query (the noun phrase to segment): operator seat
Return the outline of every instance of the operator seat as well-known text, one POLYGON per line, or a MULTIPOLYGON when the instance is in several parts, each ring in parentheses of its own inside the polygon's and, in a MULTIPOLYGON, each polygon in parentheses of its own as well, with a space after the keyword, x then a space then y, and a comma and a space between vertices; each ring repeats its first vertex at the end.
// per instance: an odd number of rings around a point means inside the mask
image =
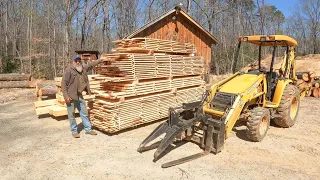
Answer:
POLYGON ((278 80, 280 76, 278 72, 272 72, 268 71, 269 72, 266 72, 267 87, 268 86, 267 88, 270 88, 266 91, 268 92, 267 95, 267 99, 270 101, 272 101, 276 88, 278 81, 278 80))

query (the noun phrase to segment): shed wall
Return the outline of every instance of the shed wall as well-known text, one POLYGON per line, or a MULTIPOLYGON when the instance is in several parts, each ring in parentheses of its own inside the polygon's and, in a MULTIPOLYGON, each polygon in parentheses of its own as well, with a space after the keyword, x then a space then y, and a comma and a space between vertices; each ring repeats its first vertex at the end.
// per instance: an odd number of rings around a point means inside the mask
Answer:
POLYGON ((202 30, 195 25, 188 19, 184 16, 180 14, 173 13, 150 26, 133 37, 144 37, 161 39, 178 41, 184 43, 191 43, 195 44, 197 51, 197 56, 203 56, 204 60, 205 60, 207 65, 211 62, 211 47, 213 43, 212 39, 206 34, 202 32, 202 30), (171 19, 174 16, 176 16, 176 20, 171 19))

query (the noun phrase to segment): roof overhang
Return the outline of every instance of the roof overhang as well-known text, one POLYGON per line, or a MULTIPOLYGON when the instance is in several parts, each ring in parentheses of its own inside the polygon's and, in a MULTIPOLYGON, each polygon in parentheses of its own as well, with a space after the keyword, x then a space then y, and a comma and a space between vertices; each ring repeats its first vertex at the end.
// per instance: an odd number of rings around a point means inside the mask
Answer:
POLYGON ((242 36, 238 38, 239 41, 248 42, 256 45, 269 46, 274 46, 274 42, 277 41, 277 45, 280 46, 293 46, 291 47, 298 46, 298 45, 297 41, 292 38, 288 36, 282 35, 272 35, 268 36, 264 35, 256 35, 252 36, 242 36))
POLYGON ((215 37, 202 26, 197 22, 189 15, 185 12, 179 7, 178 6, 173 9, 167 12, 143 26, 124 38, 125 39, 132 38, 136 35, 143 31, 149 27, 155 24, 162 19, 174 13, 181 14, 184 16, 200 29, 207 35, 211 38, 214 44, 217 44, 217 40, 216 37, 215 37))

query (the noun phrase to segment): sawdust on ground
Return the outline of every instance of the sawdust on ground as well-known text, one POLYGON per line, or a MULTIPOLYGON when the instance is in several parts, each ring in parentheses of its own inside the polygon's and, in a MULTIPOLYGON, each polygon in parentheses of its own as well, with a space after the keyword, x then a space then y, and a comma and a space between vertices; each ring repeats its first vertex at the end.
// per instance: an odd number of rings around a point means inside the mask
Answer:
POLYGON ((250 142, 245 135, 245 124, 239 124, 228 139, 222 152, 216 155, 211 154, 191 162, 166 169, 161 169, 161 164, 173 160, 200 152, 202 151, 198 146, 192 143, 188 143, 170 152, 156 163, 152 162, 154 150, 139 154, 137 150, 139 145, 159 123, 134 129, 111 136, 101 133, 96 136, 85 135, 82 129, 80 139, 74 139, 71 135, 68 121, 49 117, 38 118, 32 107, 32 101, 19 99, 5 103, 0 105, 0 169, 1 179, 98 179, 119 180, 126 179, 135 180, 188 179, 315 179, 320 179, 320 110, 320 99, 306 98, 301 102, 301 107, 296 124, 292 128, 284 129, 272 125, 265 139, 258 143, 250 142))

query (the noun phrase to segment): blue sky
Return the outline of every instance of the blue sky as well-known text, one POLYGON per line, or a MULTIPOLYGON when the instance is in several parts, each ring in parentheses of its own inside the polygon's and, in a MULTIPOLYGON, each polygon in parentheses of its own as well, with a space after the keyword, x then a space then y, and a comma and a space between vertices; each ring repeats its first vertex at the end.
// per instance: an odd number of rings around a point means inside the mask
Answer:
POLYGON ((286 18, 290 16, 291 15, 292 15, 291 11, 296 3, 299 1, 297 0, 265 0, 265 4, 272 5, 273 5, 278 9, 284 14, 286 18))

